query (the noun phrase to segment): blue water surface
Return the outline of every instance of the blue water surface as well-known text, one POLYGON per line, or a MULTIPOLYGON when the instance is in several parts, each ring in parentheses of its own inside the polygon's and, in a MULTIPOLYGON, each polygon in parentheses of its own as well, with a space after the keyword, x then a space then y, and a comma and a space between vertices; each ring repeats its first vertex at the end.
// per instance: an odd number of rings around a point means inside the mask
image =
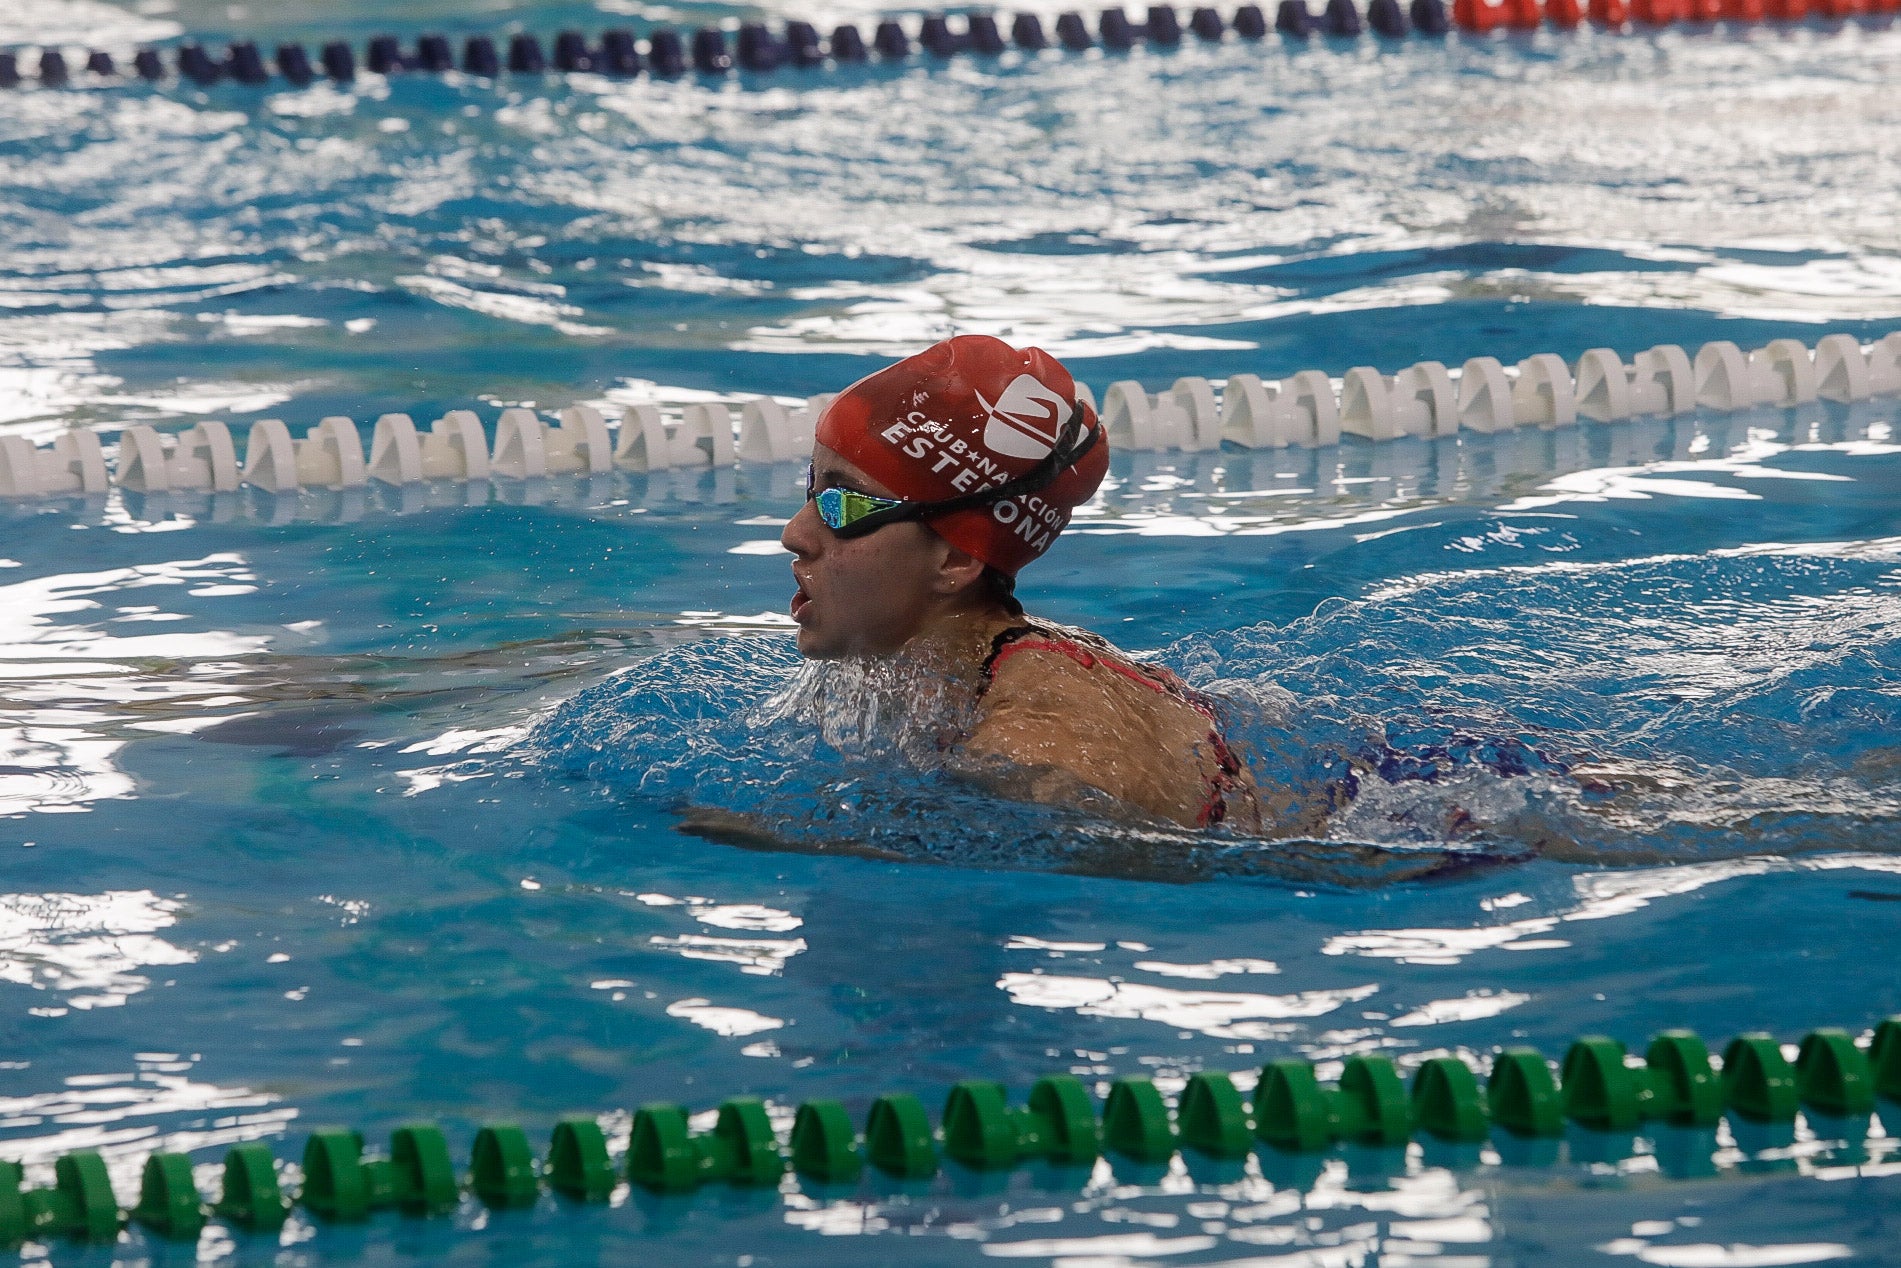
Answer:
MULTIPOLYGON (((1901 448, 1894 400, 1310 450, 1115 455, 1104 491, 1021 587, 1033 612, 1096 630, 1208 691, 1278 810, 1268 834, 1190 833, 985 797, 938 768, 932 712, 902 674, 802 665, 791 646, 780 526, 798 505, 796 463, 467 487, 57 499, 0 508, 1 1150, 44 1184, 65 1151, 100 1148, 128 1206, 149 1152, 188 1150, 210 1194, 229 1143, 262 1139, 292 1163, 311 1127, 439 1120, 462 1155, 478 1124, 599 1113, 619 1159, 636 1105, 761 1096, 782 1132, 801 1101, 915 1091, 934 1109, 958 1078, 1151 1077, 1172 1099, 1190 1073, 1302 1056, 1331 1078, 1349 1054, 1490 1056, 1520 1042, 1556 1057, 1576 1034, 1862 1032, 1901 1007, 1890 960, 1901 931, 1901 448)), ((1056 351, 1092 386, 1551 352, 1901 330, 1901 209, 1893 188, 1901 35, 1869 21, 1437 41, 1250 44, 891 65, 711 81, 362 76, 346 87, 81 85, 0 92, 0 429, 44 443, 64 429, 252 421, 475 409, 687 403, 827 391, 949 332, 989 332, 1056 351)), ((1809 1116, 1786 1136, 1742 1122, 1556 1142, 1112 1165, 659 1197, 622 1187, 609 1205, 319 1225, 169 1248, 132 1229, 112 1248, 28 1245, 27 1262, 953 1264, 1471 1265, 1896 1263, 1901 1127, 1889 1106, 1865 1128, 1809 1116)), ((646 3, 333 6, 38 0, 0 15, 0 47, 356 38, 875 13, 646 3)))

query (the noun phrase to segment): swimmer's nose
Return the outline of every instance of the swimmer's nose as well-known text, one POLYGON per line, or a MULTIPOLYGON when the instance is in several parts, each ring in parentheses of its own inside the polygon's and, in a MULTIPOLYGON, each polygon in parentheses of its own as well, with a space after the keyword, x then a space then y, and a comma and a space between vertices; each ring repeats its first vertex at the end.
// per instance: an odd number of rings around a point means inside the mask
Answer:
POLYGON ((801 506, 782 531, 780 545, 803 560, 815 554, 823 539, 824 529, 814 503, 809 501, 801 506))

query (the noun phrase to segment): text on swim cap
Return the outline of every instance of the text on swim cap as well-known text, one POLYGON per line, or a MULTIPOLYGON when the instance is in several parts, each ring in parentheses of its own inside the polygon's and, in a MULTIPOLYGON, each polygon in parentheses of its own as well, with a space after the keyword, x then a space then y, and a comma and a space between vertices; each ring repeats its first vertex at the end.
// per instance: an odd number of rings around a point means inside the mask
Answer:
POLYGON ((932 462, 932 474, 942 474, 948 468, 956 468, 949 478, 952 487, 960 493, 1000 484, 1009 478, 1010 473, 944 425, 915 409, 903 419, 886 428, 880 438, 899 447, 910 458, 932 462))
POLYGON ((1039 554, 1048 548, 1056 536, 1068 523, 1069 517, 1067 510, 1051 505, 1036 495, 1025 499, 1000 501, 991 507, 993 518, 1000 523, 1013 526, 1013 531, 1039 554))
MULTIPOLYGON (((940 475, 950 469, 950 486, 961 493, 992 487, 1006 482, 1013 474, 940 422, 915 409, 879 433, 882 440, 899 447, 908 458, 930 463, 932 473, 940 475)), ((993 519, 1009 527, 1037 553, 1044 552, 1069 520, 1067 511, 1036 496, 1001 501, 990 507, 993 519)))

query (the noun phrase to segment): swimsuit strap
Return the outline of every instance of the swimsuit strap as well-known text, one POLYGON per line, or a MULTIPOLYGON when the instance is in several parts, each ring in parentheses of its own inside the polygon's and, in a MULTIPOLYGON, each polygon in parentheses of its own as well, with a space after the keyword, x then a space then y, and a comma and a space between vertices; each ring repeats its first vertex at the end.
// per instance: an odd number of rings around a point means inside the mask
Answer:
POLYGON ((1207 798, 1197 817, 1197 826, 1208 827, 1224 821, 1228 794, 1239 787, 1240 764, 1221 734, 1212 703, 1166 669, 1138 665, 1113 653, 1105 642, 1094 648, 1065 631, 1043 629, 1030 622, 1001 630, 992 641, 991 650, 982 665, 985 692, 1004 662, 1021 651, 1050 651, 1065 656, 1087 670, 1100 665, 1143 687, 1169 696, 1201 713, 1209 724, 1209 738, 1217 772, 1205 779, 1207 798))
POLYGON ((1027 623, 1007 628, 999 632, 992 640, 990 651, 982 663, 983 687, 980 691, 980 696, 994 680, 996 670, 1006 648, 1017 640, 1039 633, 1034 625, 1027 623))

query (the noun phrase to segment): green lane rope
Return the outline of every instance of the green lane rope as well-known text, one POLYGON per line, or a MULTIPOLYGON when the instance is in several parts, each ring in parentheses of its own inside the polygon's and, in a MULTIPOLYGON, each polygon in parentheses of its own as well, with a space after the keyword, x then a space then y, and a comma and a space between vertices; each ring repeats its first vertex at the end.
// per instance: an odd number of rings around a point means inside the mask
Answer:
MULTIPOLYGON (((1900 1015, 1881 1022, 1865 1050, 1843 1029, 1821 1029, 1805 1036, 1792 1063, 1768 1033, 1743 1033, 1724 1049, 1719 1073, 1702 1039, 1681 1029, 1657 1034, 1638 1063, 1615 1038, 1588 1035, 1572 1043, 1557 1071, 1532 1047, 1508 1047, 1495 1058, 1485 1085, 1463 1060, 1443 1055, 1421 1063, 1408 1088, 1391 1058, 1360 1054, 1347 1059, 1335 1086, 1322 1085, 1307 1061, 1275 1059, 1261 1069, 1250 1106, 1226 1072, 1202 1071, 1188 1078, 1172 1116, 1152 1080, 1132 1076, 1112 1083, 1098 1123, 1091 1095, 1076 1076, 1058 1073, 1039 1080, 1019 1108, 993 1080, 967 1079, 950 1089, 937 1132, 916 1095, 889 1093, 872 1103, 862 1138, 839 1101, 814 1099, 799 1106, 785 1150, 757 1097, 723 1102, 710 1132, 693 1133, 686 1109, 666 1102, 643 1105, 634 1116, 624 1170, 625 1180, 657 1194, 686 1193, 711 1182, 776 1188, 787 1170, 818 1184, 851 1183, 869 1166, 897 1179, 923 1180, 939 1173, 940 1153, 969 1169, 995 1171, 1038 1161, 1085 1168, 1106 1152, 1140 1164, 1163 1164, 1181 1149, 1224 1160, 1244 1157, 1258 1145, 1289 1153, 1313 1153, 1345 1143, 1402 1147, 1419 1132, 1446 1142, 1475 1144, 1500 1131, 1517 1138, 1562 1136, 1568 1121, 1588 1130, 1628 1135, 1650 1121, 1709 1128, 1727 1113, 1757 1123, 1792 1124, 1801 1110, 1846 1121, 1868 1117, 1884 1099, 1901 1114, 1901 1020, 1900 1015)), ((609 1160, 606 1136, 593 1116, 560 1119, 542 1166, 521 1126, 491 1123, 478 1129, 466 1179, 457 1175, 443 1131, 430 1123, 398 1127, 387 1156, 365 1156, 362 1135, 342 1127, 314 1130, 306 1142, 298 1204, 324 1223, 358 1223, 387 1208, 426 1218, 452 1212, 467 1191, 492 1210, 532 1207, 545 1187, 578 1204, 604 1202, 622 1178, 609 1160)), ((112 1242, 129 1219, 163 1239, 195 1241, 210 1217, 244 1233, 280 1229, 291 1208, 268 1145, 248 1142, 227 1151, 220 1200, 207 1206, 184 1153, 158 1153, 145 1160, 137 1205, 121 1212, 101 1154, 85 1149, 58 1158, 52 1187, 24 1189, 22 1165, 0 1160, 0 1246, 53 1236, 81 1242, 112 1242)))

